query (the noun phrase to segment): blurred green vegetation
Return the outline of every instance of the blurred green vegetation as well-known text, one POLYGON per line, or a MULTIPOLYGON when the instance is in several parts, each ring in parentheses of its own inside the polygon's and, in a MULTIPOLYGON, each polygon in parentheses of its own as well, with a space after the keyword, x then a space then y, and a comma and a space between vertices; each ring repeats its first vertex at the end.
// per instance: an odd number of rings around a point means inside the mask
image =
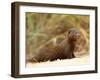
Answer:
POLYGON ((49 44, 49 46, 53 44, 53 43, 58 40, 56 39, 62 40, 64 39, 66 31, 69 29, 74 27, 75 28, 79 29, 81 33, 81 37, 78 43, 79 47, 75 50, 78 51, 87 50, 88 52, 89 46, 89 16, 85 15, 79 15, 63 14, 56 14, 44 13, 40 13, 26 12, 26 54, 31 54, 33 53, 41 47, 45 45, 49 44))

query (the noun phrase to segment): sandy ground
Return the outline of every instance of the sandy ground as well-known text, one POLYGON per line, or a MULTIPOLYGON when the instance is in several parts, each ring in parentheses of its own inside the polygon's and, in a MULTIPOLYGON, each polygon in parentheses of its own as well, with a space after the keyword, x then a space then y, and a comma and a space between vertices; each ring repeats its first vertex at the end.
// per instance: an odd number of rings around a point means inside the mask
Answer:
POLYGON ((32 68, 37 67, 46 67, 59 66, 73 66, 77 65, 75 66, 80 65, 88 64, 89 62, 89 55, 84 55, 84 56, 76 58, 71 59, 67 59, 59 60, 60 59, 50 62, 50 61, 38 63, 27 63, 26 66, 27 67, 31 68, 34 67, 32 68))

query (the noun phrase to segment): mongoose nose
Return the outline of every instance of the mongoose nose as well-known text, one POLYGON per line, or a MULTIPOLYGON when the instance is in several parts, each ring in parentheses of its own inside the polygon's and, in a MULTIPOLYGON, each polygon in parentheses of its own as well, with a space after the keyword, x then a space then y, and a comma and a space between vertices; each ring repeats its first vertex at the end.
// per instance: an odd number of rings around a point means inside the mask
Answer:
POLYGON ((75 37, 79 38, 80 36, 80 34, 79 33, 75 34, 78 36, 75 37))

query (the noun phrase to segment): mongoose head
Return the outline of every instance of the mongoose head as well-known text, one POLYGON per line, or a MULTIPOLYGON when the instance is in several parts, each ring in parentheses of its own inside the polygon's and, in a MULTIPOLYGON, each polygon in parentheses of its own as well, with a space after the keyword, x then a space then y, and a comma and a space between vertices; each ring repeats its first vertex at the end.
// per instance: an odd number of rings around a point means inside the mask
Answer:
POLYGON ((79 30, 75 28, 72 28, 68 30, 68 38, 73 41, 77 41, 80 37, 80 31, 79 30))

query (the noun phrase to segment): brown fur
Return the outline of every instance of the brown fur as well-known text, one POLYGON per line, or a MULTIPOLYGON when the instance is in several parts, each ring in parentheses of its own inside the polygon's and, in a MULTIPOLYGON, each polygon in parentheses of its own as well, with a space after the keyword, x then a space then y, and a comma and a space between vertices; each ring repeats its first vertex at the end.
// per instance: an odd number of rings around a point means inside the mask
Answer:
POLYGON ((32 58, 27 61, 34 62, 41 62, 50 60, 51 61, 58 59, 68 59, 75 58, 74 51, 76 44, 76 42, 80 36, 80 32, 77 30, 73 28, 71 29, 69 29, 68 32, 68 36, 66 36, 66 38, 59 44, 52 48, 44 47, 40 49, 38 53, 37 53, 33 56, 32 57, 32 58))

